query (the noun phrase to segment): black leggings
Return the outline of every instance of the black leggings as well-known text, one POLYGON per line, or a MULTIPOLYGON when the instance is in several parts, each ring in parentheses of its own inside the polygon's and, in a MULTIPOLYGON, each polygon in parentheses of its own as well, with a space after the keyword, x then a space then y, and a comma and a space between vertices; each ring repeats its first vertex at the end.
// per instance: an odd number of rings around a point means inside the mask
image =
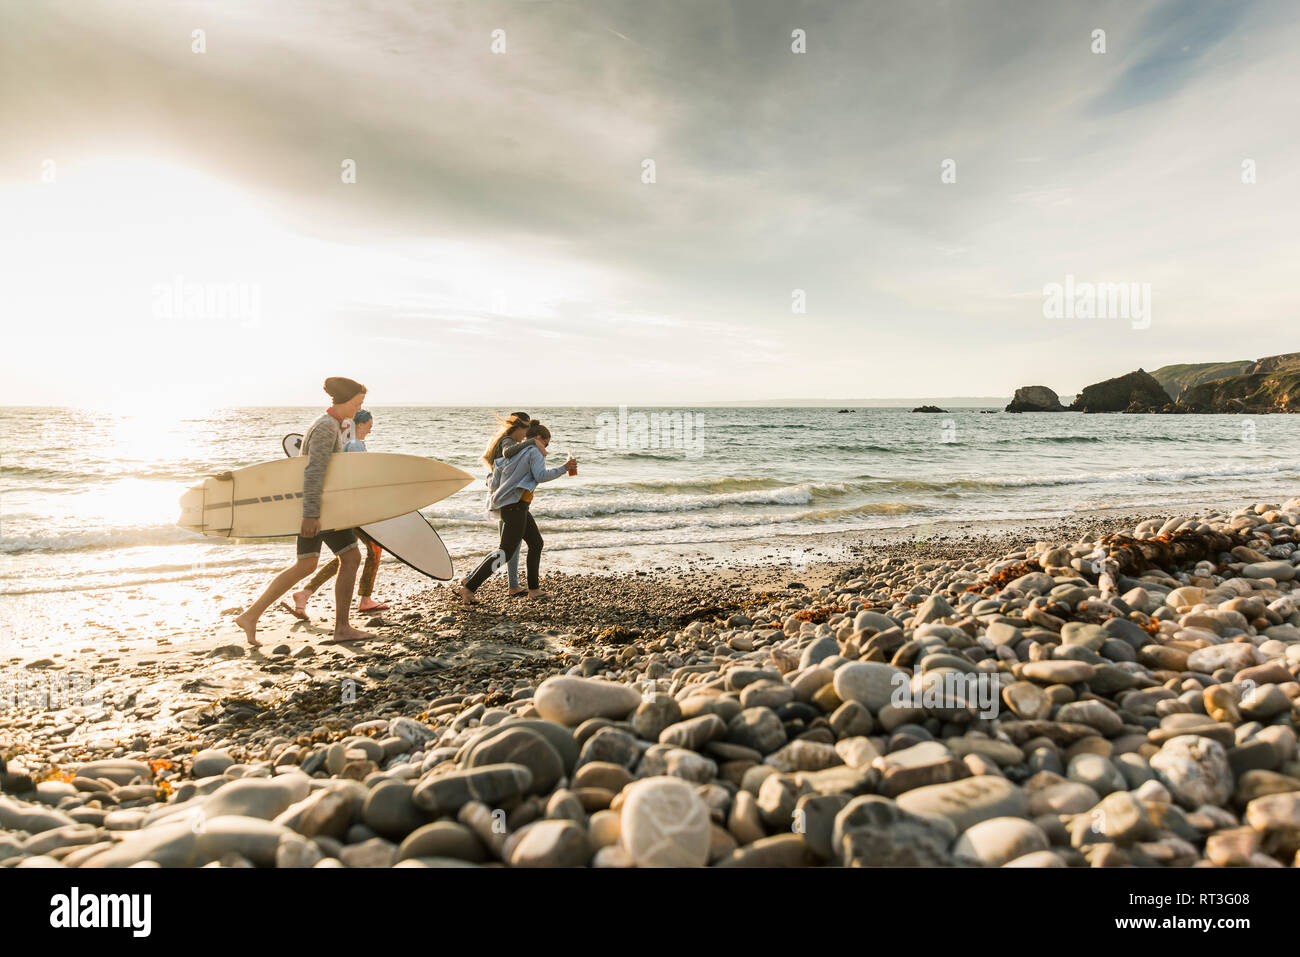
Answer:
POLYGON ((483 560, 466 581, 466 587, 472 591, 477 590, 490 575, 505 564, 509 556, 517 550, 523 541, 528 546, 526 563, 528 589, 535 590, 539 588, 539 574, 543 539, 529 510, 529 502, 519 502, 500 508, 502 527, 499 548, 483 560))

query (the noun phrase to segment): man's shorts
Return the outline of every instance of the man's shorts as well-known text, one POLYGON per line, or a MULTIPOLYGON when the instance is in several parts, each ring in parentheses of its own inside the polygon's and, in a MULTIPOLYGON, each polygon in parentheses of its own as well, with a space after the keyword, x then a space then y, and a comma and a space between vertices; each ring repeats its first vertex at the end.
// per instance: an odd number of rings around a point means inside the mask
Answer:
POLYGON ((338 556, 345 551, 358 546, 356 531, 352 529, 345 529, 324 532, 309 538, 298 535, 297 540, 297 557, 301 558, 311 555, 319 555, 322 544, 328 545, 334 555, 338 556))

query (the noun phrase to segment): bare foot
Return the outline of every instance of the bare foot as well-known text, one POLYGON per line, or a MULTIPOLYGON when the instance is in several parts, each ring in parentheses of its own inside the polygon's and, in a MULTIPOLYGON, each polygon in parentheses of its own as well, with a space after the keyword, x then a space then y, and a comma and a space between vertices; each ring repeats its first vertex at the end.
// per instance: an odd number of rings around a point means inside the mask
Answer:
POLYGON ((340 628, 336 628, 331 638, 326 640, 324 643, 340 643, 363 640, 370 640, 376 636, 348 626, 340 628))
POLYGON ((528 589, 528 595, 529 599, 540 600, 545 600, 549 598, 549 594, 539 589, 528 589))
POLYGON ((528 589, 521 587, 520 588, 508 589, 507 593, 508 597, 519 597, 527 593, 528 589))
POLYGON ((306 609, 307 603, 312 596, 313 592, 304 589, 294 592, 292 596, 294 606, 299 616, 307 621, 306 609))
POLYGON ((278 606, 300 620, 306 621, 310 621, 310 617, 303 611, 285 601, 281 601, 278 606))
POLYGON ((377 611, 388 610, 390 606, 386 603, 374 601, 371 597, 366 597, 361 599, 357 609, 361 612, 377 611))
POLYGON ((260 646, 261 643, 256 639, 256 632, 257 618, 250 619, 246 611, 235 619, 235 624, 245 632, 247 643, 253 646, 260 646))
POLYGON ((478 602, 474 595, 475 593, 463 584, 458 587, 458 592, 464 605, 468 605, 477 604, 478 602))

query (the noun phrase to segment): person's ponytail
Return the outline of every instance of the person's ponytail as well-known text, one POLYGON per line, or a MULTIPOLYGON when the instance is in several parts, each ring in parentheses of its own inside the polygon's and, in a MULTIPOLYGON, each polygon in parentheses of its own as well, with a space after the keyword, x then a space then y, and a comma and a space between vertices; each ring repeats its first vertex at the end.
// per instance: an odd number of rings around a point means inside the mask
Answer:
POLYGON ((489 442, 482 456, 482 460, 490 467, 494 467, 495 459, 500 455, 500 447, 504 438, 516 428, 523 426, 530 426, 532 421, 527 412, 513 412, 508 419, 497 415, 498 422, 502 425, 501 431, 489 442))
POLYGON ((490 467, 495 466, 495 459, 498 457, 503 439, 507 436, 512 427, 507 427, 497 434, 488 444, 482 456, 482 460, 490 467))

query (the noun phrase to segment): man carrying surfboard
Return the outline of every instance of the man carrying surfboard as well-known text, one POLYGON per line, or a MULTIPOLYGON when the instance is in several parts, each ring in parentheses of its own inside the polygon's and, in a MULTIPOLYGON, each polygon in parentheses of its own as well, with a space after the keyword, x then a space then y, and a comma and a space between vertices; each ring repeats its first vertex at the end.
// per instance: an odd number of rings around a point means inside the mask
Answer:
MULTIPOLYGON (((363 531, 358 530, 357 535, 365 547, 365 560, 358 587, 358 612, 374 612, 387 610, 389 605, 372 599, 373 587, 382 551, 381 547, 363 531)), ((281 603, 283 607, 300 620, 309 620, 306 610, 307 603, 315 592, 332 577, 338 573, 341 564, 340 559, 336 557, 320 570, 305 587, 292 595, 293 605, 281 603)), ((362 408, 353 418, 356 437, 344 441, 344 452, 367 452, 365 440, 373 427, 373 415, 362 408)))
POLYGON ((349 626, 349 613, 358 568, 361 561, 355 529, 341 529, 321 533, 320 515, 325 473, 331 456, 344 449, 343 424, 359 412, 366 398, 366 387, 355 381, 341 376, 325 379, 324 388, 333 403, 304 433, 302 453, 308 460, 304 471, 302 517, 295 563, 277 575, 259 598, 235 620, 251 645, 258 645, 256 630, 259 617, 295 584, 314 571, 318 563, 322 544, 328 545, 340 562, 335 587, 335 625, 332 640, 336 642, 363 640, 374 636, 349 626))

